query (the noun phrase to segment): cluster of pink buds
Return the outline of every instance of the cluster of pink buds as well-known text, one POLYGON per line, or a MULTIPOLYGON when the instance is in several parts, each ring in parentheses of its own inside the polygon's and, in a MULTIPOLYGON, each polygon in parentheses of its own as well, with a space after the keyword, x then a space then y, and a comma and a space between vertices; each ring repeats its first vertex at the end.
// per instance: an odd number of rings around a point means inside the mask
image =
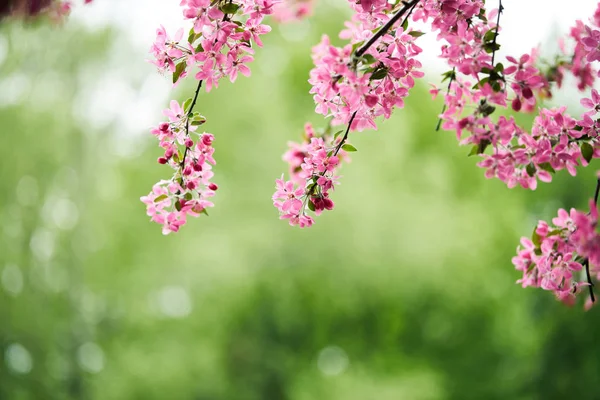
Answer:
POLYGON ((193 99, 189 99, 182 107, 175 101, 171 101, 171 107, 164 112, 169 119, 152 130, 152 134, 156 136, 160 145, 164 150, 164 155, 158 158, 158 163, 167 165, 175 171, 171 180, 162 180, 154 186, 150 194, 140 199, 147 205, 147 212, 154 222, 163 225, 163 233, 177 232, 181 225, 185 224, 187 215, 197 216, 202 213, 207 214, 206 207, 212 207, 213 203, 209 200, 217 189, 217 185, 209 180, 213 177, 212 166, 216 163, 213 157, 214 150, 212 143, 214 139, 213 135, 205 132, 201 133, 196 132, 198 127, 204 123, 206 119, 197 113, 190 113, 193 99))
POLYGON ((594 300, 591 277, 600 278, 600 236, 596 230, 598 221, 597 207, 595 201, 590 201, 590 212, 586 213, 572 209, 568 212, 563 209, 559 209, 558 216, 552 220, 552 227, 544 221, 540 221, 534 231, 531 239, 527 238, 521 238, 521 246, 517 250, 518 255, 512 259, 517 270, 522 271, 523 277, 518 282, 524 287, 537 287, 553 292, 558 299, 570 305, 574 304, 577 295, 587 287, 590 295, 586 304, 587 309, 593 304, 594 300))
POLYGON ((319 215, 325 210, 333 210, 334 202, 329 198, 329 193, 337 183, 337 170, 341 162, 348 159, 347 152, 356 150, 353 146, 346 142, 347 130, 345 137, 340 137, 343 131, 332 134, 330 126, 326 131, 316 134, 311 124, 306 124, 303 143, 289 143, 290 149, 284 155, 283 159, 289 163, 291 180, 285 181, 283 177, 276 180, 276 191, 272 197, 274 205, 280 212, 280 218, 289 220, 290 225, 294 226, 307 227, 312 225, 315 220, 308 214, 309 210, 319 215))

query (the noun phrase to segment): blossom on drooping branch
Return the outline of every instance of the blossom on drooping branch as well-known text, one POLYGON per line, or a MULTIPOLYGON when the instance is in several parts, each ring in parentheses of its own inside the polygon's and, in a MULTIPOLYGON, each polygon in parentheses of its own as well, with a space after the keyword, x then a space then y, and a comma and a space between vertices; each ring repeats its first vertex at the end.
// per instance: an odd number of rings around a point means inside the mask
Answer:
POLYGON ((356 149, 346 141, 348 135, 340 136, 345 131, 339 131, 335 134, 331 132, 331 126, 324 130, 316 132, 310 123, 306 123, 302 143, 290 142, 288 151, 284 154, 283 159, 288 162, 290 169, 290 180, 285 180, 283 176, 276 180, 276 191, 272 197, 274 206, 279 210, 281 219, 287 219, 292 226, 308 227, 312 225, 314 221, 313 217, 309 215, 307 211, 312 211, 316 215, 320 215, 324 210, 333 210, 334 204, 330 197, 330 193, 338 183, 338 169, 343 161, 349 162, 348 152, 356 149))
MULTIPOLYGON (((442 55, 452 69, 444 75, 449 82, 444 109, 440 117, 444 129, 456 131, 460 143, 472 146, 471 155, 479 155, 484 159, 478 165, 486 170, 485 176, 489 178, 496 177, 511 187, 518 185, 530 189, 536 189, 538 180, 550 182, 554 172, 565 168, 572 175, 576 174, 578 165, 587 165, 592 158, 598 155, 596 133, 590 126, 596 123, 586 114, 579 119, 570 116, 564 107, 553 109, 541 108, 530 131, 518 126, 513 118, 499 117, 491 118, 497 108, 510 106, 515 112, 533 112, 538 104, 538 100, 552 96, 552 82, 561 83, 565 71, 571 71, 580 81, 580 88, 584 89, 592 83, 597 74, 590 64, 588 54, 594 53, 593 30, 579 21, 570 36, 576 40, 575 53, 570 62, 560 59, 546 71, 542 71, 537 65, 539 58, 537 50, 517 57, 507 56, 505 62, 495 62, 494 56, 500 45, 496 40, 500 30, 499 24, 502 7, 486 15, 482 2, 473 1, 453 2, 453 6, 447 6, 452 2, 429 1, 414 13, 418 19, 432 21, 432 27, 439 30, 438 39, 443 40, 442 55)), ((598 26, 598 11, 590 21, 591 26, 598 26)))
POLYGON ((574 304, 577 294, 589 292, 591 297, 585 307, 590 306, 594 301, 591 278, 600 279, 600 236, 597 231, 598 215, 596 203, 593 199, 590 203, 590 212, 587 213, 573 209, 568 212, 563 209, 558 210, 558 216, 552 220, 552 225, 540 220, 530 239, 525 237, 521 239, 521 245, 517 249, 517 256, 513 257, 513 263, 516 269, 522 272, 523 276, 517 281, 524 287, 536 287, 553 292, 558 299, 570 305, 574 304))
POLYGON ((163 234, 176 233, 189 217, 207 213, 207 207, 214 207, 210 199, 219 187, 211 180, 213 176, 212 166, 216 164, 213 145, 214 136, 208 132, 197 133, 198 127, 206 122, 205 118, 194 110, 203 82, 207 92, 218 86, 218 81, 226 76, 233 83, 239 74, 250 76, 250 70, 247 64, 253 60, 253 45, 262 46, 261 36, 269 32, 270 27, 261 23, 264 17, 272 13, 277 0, 242 0, 236 1, 182 0, 183 16, 193 24, 185 40, 183 28, 170 37, 162 25, 157 31, 156 39, 151 48, 152 62, 162 73, 171 74, 174 85, 190 73, 199 82, 194 96, 181 104, 174 100, 164 114, 169 119, 150 131, 157 138, 164 153, 157 159, 158 163, 169 166, 173 171, 172 178, 159 181, 148 195, 140 198, 146 205, 151 220, 163 226, 163 234))
POLYGON ((273 203, 280 213, 280 218, 288 220, 290 224, 305 227, 311 226, 314 221, 308 210, 318 215, 324 211, 333 209, 334 204, 330 197, 330 193, 338 183, 337 168, 345 157, 343 151, 356 151, 355 147, 347 143, 349 131, 361 131, 366 128, 376 128, 375 117, 389 118, 394 108, 404 106, 403 100, 414 85, 414 78, 422 77, 421 64, 416 58, 422 51, 414 42, 422 33, 408 28, 408 17, 419 1, 414 0, 393 5, 383 1, 364 1, 360 4, 350 3, 356 13, 340 36, 350 42, 342 48, 331 45, 328 36, 323 36, 321 43, 313 48, 313 59, 315 66, 311 71, 309 82, 318 113, 331 117, 330 126, 347 125, 345 129, 332 136, 315 137, 312 127, 308 126, 305 133, 306 142, 301 145, 294 145, 283 157, 289 162, 291 179, 286 181, 283 177, 276 180, 276 191, 273 197, 273 203))

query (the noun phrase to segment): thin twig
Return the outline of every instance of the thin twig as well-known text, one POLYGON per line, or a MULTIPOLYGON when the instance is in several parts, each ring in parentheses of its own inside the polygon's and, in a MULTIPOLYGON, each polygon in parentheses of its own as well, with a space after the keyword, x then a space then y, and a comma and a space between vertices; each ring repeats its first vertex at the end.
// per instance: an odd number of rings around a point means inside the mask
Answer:
POLYGON ((497 38, 499 34, 500 22, 500 18, 504 8, 502 4, 502 0, 499 0, 499 9, 497 18, 496 29, 493 42, 493 47, 494 49, 492 55, 492 67, 494 67, 494 63, 496 51, 497 38))
MULTIPOLYGON (((448 95, 450 91, 452 83, 454 80, 456 72, 456 67, 453 67, 452 74, 450 78, 450 80, 447 87, 446 95, 448 95)), ((439 117, 438 120, 435 131, 439 131, 440 127, 441 127, 442 119, 443 118, 439 117)), ((440 115, 444 113, 446 110, 447 106, 445 101, 441 112, 440 115)))
POLYGON ((420 0, 414 0, 403 3, 404 5, 397 13, 393 15, 391 19, 376 32, 369 40, 369 41, 362 46, 355 52, 355 56, 358 58, 362 56, 380 37, 387 33, 398 20, 406 13, 410 11, 418 4, 420 0))
MULTIPOLYGON (((196 89, 194 97, 189 109, 190 110, 184 110, 184 112, 186 111, 186 137, 190 136, 189 135, 189 120, 192 115, 193 117, 193 110, 196 104, 197 99, 203 82, 204 81, 200 80, 196 89)), ((180 164, 181 168, 185 168, 185 162, 188 150, 188 149, 187 145, 184 152, 183 158, 180 164)))
MULTIPOLYGON (((588 285, 589 292, 591 300, 593 304, 595 302, 595 298, 593 288, 594 285, 592 281, 589 269, 589 258, 586 258, 583 263, 585 267, 586 274, 588 285)), ((598 200, 600 193, 600 178, 598 178, 594 196, 594 207, 597 207, 598 200)))
POLYGON ((336 156, 347 139, 352 124, 356 116, 357 112, 356 110, 352 115, 348 123, 348 125, 344 135, 342 139, 338 145, 337 146, 332 156, 336 156))

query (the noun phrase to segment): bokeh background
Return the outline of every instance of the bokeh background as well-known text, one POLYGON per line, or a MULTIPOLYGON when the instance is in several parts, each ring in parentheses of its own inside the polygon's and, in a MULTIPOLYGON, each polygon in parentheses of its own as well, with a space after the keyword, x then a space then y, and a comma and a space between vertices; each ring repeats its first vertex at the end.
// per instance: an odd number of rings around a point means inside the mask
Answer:
MULTIPOLYGON (((594 165, 574 179, 561 171, 552 185, 542 185, 537 191, 509 190, 500 181, 487 181, 466 148, 458 148, 453 133, 433 131, 441 104, 430 100, 426 83, 415 88, 406 106, 376 131, 353 134, 352 141, 359 150, 343 169, 342 185, 335 192, 336 211, 321 215, 311 229, 299 230, 279 220, 271 202, 275 178, 287 169, 281 158, 287 141, 299 138, 305 121, 323 124, 308 93, 309 50, 324 32, 336 36, 349 12, 342 0, 319 2, 316 15, 306 22, 274 27, 252 66, 253 76, 200 95, 198 109, 209 119, 204 128, 216 135, 216 181, 220 186, 210 217, 193 220, 178 234, 165 237, 149 220, 139 198, 169 172, 154 162, 160 151, 147 128, 161 120, 161 112, 170 98, 187 99, 195 87, 191 80, 174 89, 143 60, 160 21, 175 28, 180 24, 178 2, 98 0, 93 5, 80 8, 64 26, 18 21, 0 21, 0 399, 248 399, 331 400, 394 399, 600 399, 599 311, 567 308, 542 290, 522 290, 511 262, 520 236, 529 234, 538 218, 551 218, 559 207, 584 207, 594 188, 594 165)), ((569 15, 593 10, 595 1, 582 1, 566 10, 550 6, 525 36, 519 1, 505 0, 507 24, 513 28, 503 45, 521 51, 540 43, 548 43, 575 20, 569 15)), ((428 81, 437 82, 441 66, 427 55, 428 81)), ((577 100, 566 91, 556 99, 577 112, 577 100)))

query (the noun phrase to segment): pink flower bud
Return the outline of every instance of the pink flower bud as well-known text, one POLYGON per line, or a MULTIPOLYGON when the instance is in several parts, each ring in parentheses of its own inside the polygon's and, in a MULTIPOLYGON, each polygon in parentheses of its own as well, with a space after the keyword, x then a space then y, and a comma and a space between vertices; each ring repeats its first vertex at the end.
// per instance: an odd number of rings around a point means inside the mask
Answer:
POLYGON ((216 191, 218 189, 218 185, 217 185, 214 183, 210 183, 208 186, 209 189, 213 191, 216 191))
POLYGON ((208 134, 204 134, 203 136, 202 134, 202 143, 206 145, 206 146, 210 146, 211 145, 214 138, 212 135, 208 134))
POLYGON ((518 97, 516 97, 512 102, 511 106, 514 111, 520 111, 521 109, 522 104, 520 98, 518 97))
POLYGON ((168 160, 166 159, 168 158, 163 157, 159 157, 157 161, 158 161, 159 164, 166 164, 168 160))

